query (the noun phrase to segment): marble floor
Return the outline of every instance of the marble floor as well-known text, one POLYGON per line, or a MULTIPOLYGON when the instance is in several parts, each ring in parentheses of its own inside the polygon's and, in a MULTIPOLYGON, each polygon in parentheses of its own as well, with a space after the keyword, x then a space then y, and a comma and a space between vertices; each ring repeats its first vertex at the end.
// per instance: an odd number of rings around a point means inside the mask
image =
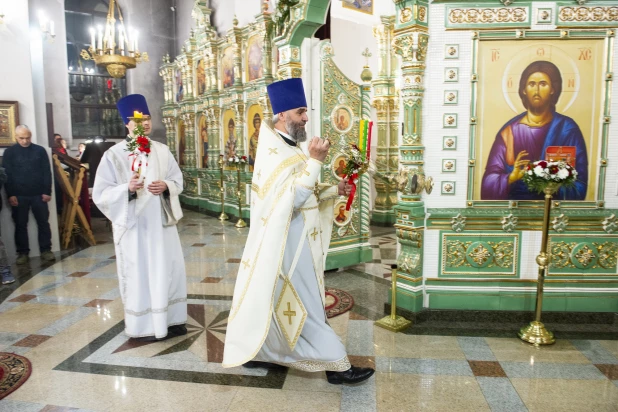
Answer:
POLYGON ((189 303, 188 335, 161 342, 137 344, 123 335, 123 314, 116 277, 115 254, 109 231, 97 231, 98 245, 67 256, 51 266, 21 271, 16 284, 0 289, 0 351, 24 354, 33 364, 32 377, 19 389, 0 402, 0 411, 355 411, 526 411, 618 411, 618 340, 563 339, 551 347, 535 348, 511 337, 394 334, 374 326, 373 322, 382 316, 390 282, 389 264, 395 260, 396 240, 391 229, 373 228, 374 261, 326 273, 327 286, 343 289, 356 299, 353 310, 330 320, 332 325, 346 345, 353 364, 374 366, 378 372, 368 381, 356 386, 329 385, 322 373, 221 367, 224 335, 236 275, 247 231, 189 211, 178 228, 187 265, 189 303))

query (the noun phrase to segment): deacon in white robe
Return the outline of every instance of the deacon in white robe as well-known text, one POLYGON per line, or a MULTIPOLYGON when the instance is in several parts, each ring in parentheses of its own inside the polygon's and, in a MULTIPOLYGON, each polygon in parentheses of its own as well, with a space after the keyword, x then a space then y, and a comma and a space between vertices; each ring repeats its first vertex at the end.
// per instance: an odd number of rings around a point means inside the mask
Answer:
POLYGON ((331 238, 334 202, 341 195, 349 195, 351 188, 344 180, 337 186, 318 184, 318 178, 330 145, 326 139, 314 138, 309 142, 309 157, 298 145, 306 139, 305 125, 309 118, 301 79, 289 79, 269 85, 268 91, 275 116, 274 130, 262 122, 252 184, 251 225, 236 284, 226 335, 223 366, 270 367, 273 363, 306 371, 325 371, 329 382, 334 384, 362 382, 374 373, 373 369, 351 366, 343 343, 328 324, 324 307, 324 265, 331 238))
MULTIPOLYGON (((151 140, 149 156, 143 159, 139 176, 133 171, 135 158, 127 149, 127 141, 120 142, 105 152, 97 171, 93 191, 93 201, 112 223, 120 291, 125 311, 125 333, 132 338, 158 339, 186 334, 187 306, 186 276, 184 260, 178 232, 175 224, 182 216, 178 195, 183 191, 183 177, 176 161, 166 146, 151 140)), ((118 107, 130 132, 135 128, 134 120, 127 120, 136 110, 148 115, 145 99, 131 95, 119 100, 118 107)), ((143 123, 146 136, 150 131, 149 117, 143 123)), ((134 138, 132 132, 128 139, 134 138)))

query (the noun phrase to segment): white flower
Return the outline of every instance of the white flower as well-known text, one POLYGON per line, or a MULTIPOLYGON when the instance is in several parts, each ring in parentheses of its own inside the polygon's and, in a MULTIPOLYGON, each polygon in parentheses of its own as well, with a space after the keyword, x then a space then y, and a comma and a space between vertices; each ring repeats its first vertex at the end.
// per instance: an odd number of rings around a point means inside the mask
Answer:
POLYGON ((539 166, 537 166, 533 168, 534 172, 534 173, 536 176, 543 177, 544 173, 544 169, 539 166))
POLYGON ((556 174, 558 178, 562 179, 566 179, 569 175, 569 174, 568 170, 564 169, 560 169, 556 174))
POLYGON ((529 170, 528 173, 528 175, 533 175, 534 174, 532 170, 529 170))

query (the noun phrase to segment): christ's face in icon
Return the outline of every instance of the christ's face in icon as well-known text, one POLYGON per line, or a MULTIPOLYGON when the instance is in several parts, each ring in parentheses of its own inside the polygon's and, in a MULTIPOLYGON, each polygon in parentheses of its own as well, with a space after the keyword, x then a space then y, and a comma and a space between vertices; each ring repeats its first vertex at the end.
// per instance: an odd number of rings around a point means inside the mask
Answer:
POLYGON ((549 76, 546 74, 541 72, 537 72, 530 75, 524 88, 523 93, 526 97, 529 109, 534 112, 539 113, 545 112, 551 106, 551 98, 554 92, 549 76))

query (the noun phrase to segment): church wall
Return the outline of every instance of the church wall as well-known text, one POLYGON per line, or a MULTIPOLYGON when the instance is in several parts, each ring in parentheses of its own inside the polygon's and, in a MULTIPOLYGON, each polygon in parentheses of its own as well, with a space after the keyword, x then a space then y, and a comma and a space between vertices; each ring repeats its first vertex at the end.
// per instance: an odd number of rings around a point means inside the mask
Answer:
MULTIPOLYGON (((433 193, 423 197, 428 214, 424 239, 423 269, 425 306, 436 309, 482 309, 525 310, 533 309, 538 267, 535 260, 541 248, 540 214, 522 203, 488 208, 471 201, 468 191, 471 184, 471 168, 478 167, 479 160, 470 146, 472 135, 471 119, 476 96, 471 85, 474 70, 473 33, 483 31, 478 28, 451 30, 446 29, 448 3, 430 5, 429 20, 429 36, 424 84, 423 135, 425 150, 425 173, 436 181, 433 193), (514 266, 511 273, 496 274, 496 268, 459 266, 463 273, 446 273, 446 259, 443 241, 453 246, 455 242, 481 242, 485 245, 502 241, 511 242, 514 266), (510 215, 519 217, 519 223, 512 232, 504 228, 501 219, 510 215), (458 68, 458 82, 444 81, 447 68, 458 68), (456 148, 447 148, 443 141, 448 135, 456 139, 456 148), (456 103, 447 102, 446 96, 449 91, 457 92, 456 103), (446 125, 447 117, 453 115, 454 124, 446 125), (455 57, 449 55, 450 46, 455 46, 455 57), (448 170, 446 162, 452 162, 452 167, 448 170)), ((598 170, 605 169, 604 196, 589 201, 584 209, 566 201, 555 203, 552 219, 562 214, 570 218, 566 228, 550 228, 550 242, 574 245, 579 248, 589 246, 598 257, 610 257, 610 262, 604 268, 598 263, 586 265, 577 261, 575 248, 571 250, 566 267, 551 267, 546 286, 544 309, 558 311, 618 311, 618 274, 615 263, 617 239, 611 215, 617 215, 618 198, 618 158, 618 123, 613 120, 618 115, 618 100, 613 98, 610 107, 611 120, 607 126, 607 154, 602 156, 600 146, 588 154, 589 162, 598 161, 598 170)), ((555 23, 557 6, 555 2, 538 2, 531 7, 529 30, 556 30, 553 24, 538 24, 539 9, 551 9, 555 23)), ((618 62, 618 45, 611 35, 606 41, 613 42, 612 56, 614 75, 618 62)), ((614 97, 618 91, 618 82, 612 81, 608 95, 614 97)), ((600 126, 598 138, 602 139, 603 110, 597 120, 600 126)), ((610 6, 608 2, 588 2, 587 6, 610 6)), ((597 189, 597 178, 588 182, 590 188, 597 189)), ((616 27, 605 29, 599 24, 595 28, 603 33, 616 27)), ((498 114, 507 121, 514 113, 498 114)), ((504 98, 499 90, 495 95, 496 102, 504 98)), ((603 106, 602 99, 590 104, 603 106)), ((605 83, 605 72, 598 81, 605 83)), ((479 117, 477 131, 484 119, 479 117)), ((566 116, 575 116, 572 112, 565 111, 566 116)))
MULTIPOLYGON (((33 134, 32 142, 47 147, 47 129, 44 115, 45 111, 44 100, 45 81, 43 71, 43 50, 45 46, 36 30, 31 31, 29 21, 32 11, 27 2, 11 2, 3 5, 4 23, 0 28, 0 48, 6 56, 11 56, 11 61, 20 63, 19 67, 13 64, 0 64, 0 79, 3 79, 0 91, 0 100, 19 101, 19 123, 28 125, 33 134)), ((0 214, 0 225, 2 232, 2 237, 10 262, 15 262, 14 228, 10 207, 4 206, 0 214)), ((57 222, 55 208, 55 196, 50 203, 50 224, 52 231, 52 251, 59 251, 57 222)), ((31 256, 38 256, 37 231, 35 220, 31 213, 28 226, 31 256)), ((5 192, 1 192, 3 205, 8 205, 5 192)), ((0 149, 4 154, 4 148, 0 149)))
POLYGON ((45 103, 53 104, 53 112, 54 130, 50 132, 61 134, 70 147, 76 148, 77 144, 72 141, 72 134, 69 89, 66 41, 66 33, 64 0, 30 0, 30 7, 32 11, 30 18, 31 24, 35 26, 38 22, 37 14, 40 10, 51 20, 55 23, 56 37, 53 42, 45 41, 43 49, 45 84, 45 103))

